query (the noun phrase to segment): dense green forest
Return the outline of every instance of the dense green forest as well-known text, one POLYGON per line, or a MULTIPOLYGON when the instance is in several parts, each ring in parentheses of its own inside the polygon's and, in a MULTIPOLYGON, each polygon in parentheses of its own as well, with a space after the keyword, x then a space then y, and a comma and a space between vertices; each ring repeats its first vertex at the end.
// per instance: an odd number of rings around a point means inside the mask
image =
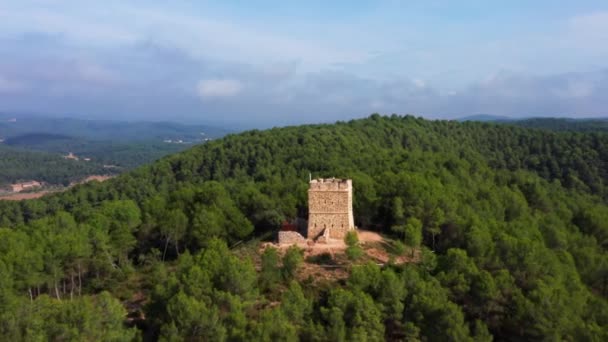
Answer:
POLYGON ((458 119, 459 121, 464 122, 474 121, 475 122, 496 123, 512 125, 528 128, 541 129, 556 131, 600 132, 608 132, 608 118, 565 118, 543 117, 534 117, 519 119, 508 117, 488 115, 475 115, 458 119))
POLYGON ((61 185, 67 185, 74 181, 78 181, 90 175, 111 174, 115 173, 119 170, 104 168, 101 162, 87 162, 68 160, 64 159, 61 155, 57 154, 32 151, 0 145, 0 186, 20 181, 36 180, 50 184, 61 185))
POLYGON ((608 132, 608 119, 603 118, 601 119, 580 119, 558 118, 531 118, 529 119, 519 120, 514 122, 514 124, 522 127, 553 130, 558 131, 569 131, 592 132, 608 132))
POLYGON ((558 131, 598 132, 608 132, 608 118, 566 118, 544 117, 515 118, 502 116, 486 115, 477 115, 469 116, 458 119, 458 121, 465 122, 475 122, 496 123, 519 126, 520 127, 558 131))
POLYGON ((167 157, 106 182, 82 185, 60 194, 25 202, 0 202, 0 270, 0 335, 9 340, 152 340, 369 341, 388 340, 421 341, 562 340, 608 341, 608 190, 608 134, 601 133, 555 132, 478 122, 429 121, 409 116, 372 117, 333 124, 281 128, 231 135, 167 157), (404 242, 411 245, 421 238, 421 259, 418 263, 379 265, 353 262, 347 280, 335 282, 296 277, 302 253, 293 247, 283 256, 268 248, 260 257, 246 251, 247 242, 277 229, 282 220, 306 216, 306 194, 309 171, 316 177, 353 178, 356 225, 399 239, 407 232, 404 242), (138 297, 143 306, 131 306, 138 297))

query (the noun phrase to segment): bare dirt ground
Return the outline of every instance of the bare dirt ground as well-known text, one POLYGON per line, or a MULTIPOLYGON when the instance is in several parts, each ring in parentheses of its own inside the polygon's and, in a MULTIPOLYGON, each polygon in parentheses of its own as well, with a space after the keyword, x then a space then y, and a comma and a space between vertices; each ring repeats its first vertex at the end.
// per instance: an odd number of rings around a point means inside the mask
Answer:
POLYGON ((93 181, 103 182, 114 177, 115 176, 97 175, 92 175, 79 182, 70 184, 70 186, 60 190, 43 190, 34 192, 18 193, 13 193, 5 195, 0 196, 0 200, 18 201, 39 198, 49 194, 65 191, 72 187, 76 185, 85 183, 93 181))
POLYGON ((102 175, 93 175, 88 177, 83 181, 86 182, 93 181, 97 181, 102 182, 112 178, 116 176, 102 175))
MULTIPOLYGON (((316 243, 306 242, 295 244, 305 251, 305 257, 328 253, 331 255, 341 253, 343 253, 347 246, 346 245, 343 240, 330 239, 327 243, 316 243)), ((381 242, 384 240, 382 236, 376 232, 361 230, 357 231, 360 243, 364 245, 375 242, 381 242)), ((281 250, 285 250, 293 244, 285 244, 265 243, 264 249, 266 245, 270 245, 281 250)))
POLYGON ((74 186, 80 184, 82 184, 94 181, 99 182, 104 182, 111 178, 117 177, 116 176, 98 175, 91 175, 84 179, 79 182, 71 183, 68 187, 61 189, 44 190, 33 192, 19 192, 0 196, 0 201, 21 201, 31 199, 39 198, 46 195, 54 193, 59 192, 65 191, 74 186))
POLYGON ((33 199, 39 198, 52 192, 50 191, 39 191, 41 192, 22 193, 18 193, 1 196, 0 195, 0 200, 18 201, 22 200, 33 199))
MULTIPOLYGON (((331 240, 327 243, 323 243, 301 242, 303 243, 294 244, 303 250, 305 262, 303 264, 298 273, 298 278, 303 279, 311 278, 315 281, 329 281, 342 280, 347 278, 349 273, 348 270, 354 264, 358 264, 368 262, 372 262, 382 265, 389 263, 400 264, 412 262, 417 262, 419 259, 419 251, 415 250, 413 256, 410 249, 404 253, 398 254, 394 253, 393 241, 387 240, 379 234, 375 232, 362 230, 358 230, 359 242, 365 253, 363 257, 356 262, 349 261, 344 254, 347 247, 343 240, 331 240)), ((268 247, 273 247, 278 249, 281 256, 293 244, 279 244, 267 242, 262 244, 259 253, 261 254, 264 249, 268 247)))
POLYGON ((91 175, 82 180, 78 182, 72 182, 70 186, 76 185, 78 184, 82 184, 93 181, 103 182, 116 176, 111 175, 113 176, 107 175, 91 175))
POLYGON ((358 230, 358 234, 359 240, 362 243, 375 242, 382 242, 384 239, 381 235, 375 232, 363 230, 358 230))
MULTIPOLYGON (((380 262, 385 263, 389 261, 390 256, 387 250, 389 247, 389 242, 386 240, 379 234, 375 232, 363 230, 358 230, 357 232, 360 244, 370 257, 376 259, 380 262)), ((327 253, 334 257, 335 255, 344 253, 347 246, 342 240, 331 240, 326 243, 316 243, 306 242, 295 244, 299 247, 304 250, 304 258, 319 255, 327 253)), ((269 245, 284 251, 289 248, 292 244, 282 244, 266 243, 262 249, 269 245)), ((403 258, 402 261, 405 263, 407 258, 403 258)))

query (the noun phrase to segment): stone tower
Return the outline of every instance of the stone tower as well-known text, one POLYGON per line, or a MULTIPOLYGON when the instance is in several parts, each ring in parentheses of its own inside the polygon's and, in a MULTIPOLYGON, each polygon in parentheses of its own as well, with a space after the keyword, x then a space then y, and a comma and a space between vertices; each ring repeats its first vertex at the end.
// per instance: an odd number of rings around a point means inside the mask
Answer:
POLYGON ((352 206, 352 180, 338 179, 333 178, 329 179, 315 179, 310 181, 310 186, 308 192, 309 214, 307 234, 307 239, 315 239, 322 235, 334 239, 343 239, 347 232, 354 229, 354 220, 352 206))

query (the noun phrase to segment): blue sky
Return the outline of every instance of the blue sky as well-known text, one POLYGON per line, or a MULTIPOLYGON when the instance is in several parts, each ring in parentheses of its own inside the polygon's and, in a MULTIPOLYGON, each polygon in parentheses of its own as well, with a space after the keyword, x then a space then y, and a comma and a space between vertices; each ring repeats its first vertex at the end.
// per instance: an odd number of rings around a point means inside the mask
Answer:
POLYGON ((262 127, 309 122, 325 122, 366 116, 373 112, 411 114, 434 118, 452 118, 481 113, 515 116, 608 116, 608 3, 604 1, 473 1, 194 1, 80 1, 23 0, 0 2, 0 111, 30 112, 95 118, 200 122, 247 127, 262 127))

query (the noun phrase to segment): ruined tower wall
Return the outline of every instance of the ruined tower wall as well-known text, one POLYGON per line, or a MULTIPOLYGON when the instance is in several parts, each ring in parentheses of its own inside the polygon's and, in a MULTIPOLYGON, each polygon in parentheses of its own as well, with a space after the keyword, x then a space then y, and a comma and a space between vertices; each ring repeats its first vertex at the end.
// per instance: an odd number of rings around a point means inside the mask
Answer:
POLYGON ((329 229, 329 237, 336 239, 342 239, 348 230, 353 228, 349 224, 347 215, 341 214, 324 214, 318 214, 312 215, 309 225, 308 233, 308 237, 315 238, 322 234, 325 229, 329 229))
POLYGON ((352 207, 352 184, 351 180, 332 179, 319 179, 310 181, 310 187, 308 192, 309 206, 308 237, 312 239, 317 238, 324 230, 328 229, 330 238, 337 239, 342 239, 348 230, 354 229, 354 221, 352 207))

